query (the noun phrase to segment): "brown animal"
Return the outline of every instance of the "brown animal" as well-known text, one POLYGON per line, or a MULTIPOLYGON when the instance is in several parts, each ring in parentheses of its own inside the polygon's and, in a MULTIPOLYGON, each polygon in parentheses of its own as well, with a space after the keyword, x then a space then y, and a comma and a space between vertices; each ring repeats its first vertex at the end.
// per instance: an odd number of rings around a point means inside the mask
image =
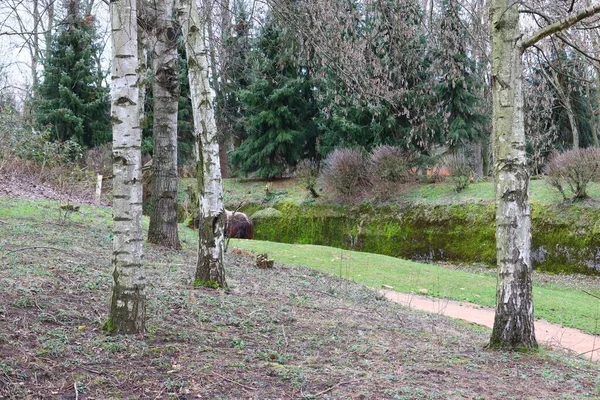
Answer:
POLYGON ((225 236, 230 238, 253 239, 254 235, 254 231, 253 224, 251 220, 246 214, 239 212, 233 212, 225 209, 225 215, 226 219, 225 224, 225 236))

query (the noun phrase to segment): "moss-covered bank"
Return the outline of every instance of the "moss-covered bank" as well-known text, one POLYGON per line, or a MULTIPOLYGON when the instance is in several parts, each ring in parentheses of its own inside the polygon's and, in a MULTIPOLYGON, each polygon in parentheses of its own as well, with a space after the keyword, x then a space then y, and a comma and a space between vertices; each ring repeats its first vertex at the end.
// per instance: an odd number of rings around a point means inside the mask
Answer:
MULTIPOLYGON (((495 248, 494 205, 489 203, 444 205, 378 206, 367 205, 353 206, 342 206, 311 204, 300 205, 290 202, 283 202, 267 210, 259 210, 257 206, 249 206, 245 211, 253 215, 256 239, 290 243, 315 244, 346 248, 417 260, 423 260, 495 264, 495 248)), ((600 210, 584 205, 553 206, 534 204, 532 213, 533 231, 533 261, 535 269, 557 273, 596 273, 600 271, 600 210)))

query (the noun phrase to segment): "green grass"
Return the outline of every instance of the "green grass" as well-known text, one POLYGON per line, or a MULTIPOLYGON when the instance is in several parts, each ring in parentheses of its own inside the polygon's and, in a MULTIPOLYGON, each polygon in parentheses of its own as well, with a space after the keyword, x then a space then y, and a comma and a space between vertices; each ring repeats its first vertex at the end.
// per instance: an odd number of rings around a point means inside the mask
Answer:
MULTIPOLYGON (((298 203, 311 199, 308 191, 304 189, 300 183, 294 179, 282 179, 270 182, 260 180, 232 178, 230 179, 224 179, 224 199, 227 207, 232 208, 242 204, 262 204, 266 207, 279 201, 286 200, 298 203), (268 182, 270 184, 269 193, 265 189, 268 182)), ((189 185, 196 186, 196 178, 187 178, 181 180, 179 187, 179 197, 182 197, 186 187, 189 185)))
MULTIPOLYGON (((300 265, 316 269, 376 288, 386 285, 393 287, 396 291, 410 293, 419 293, 425 289, 430 296, 469 302, 488 307, 494 306, 496 279, 494 270, 483 270, 471 272, 447 268, 437 265, 420 263, 374 254, 343 250, 328 247, 311 245, 298 245, 259 241, 241 240, 232 240, 230 246, 252 251, 256 253, 266 253, 277 262, 292 265, 300 265)), ((588 295, 573 285, 534 282, 535 317, 594 334, 600 333, 600 301, 588 295)), ((596 289, 593 294, 600 295, 596 289)))
MULTIPOLYGON (((263 204, 265 207, 278 201, 287 200, 299 204, 306 201, 314 201, 300 183, 294 179, 277 180, 271 183, 271 195, 267 196, 265 191, 266 181, 234 178, 236 179, 224 179, 224 199, 228 207, 233 207, 241 203, 252 204, 263 204)), ((458 194, 451 183, 421 184, 416 185, 407 191, 403 191, 393 201, 421 204, 449 204, 475 202, 489 202, 494 200, 494 183, 490 180, 482 182, 477 182, 470 185, 458 194)), ((544 179, 535 179, 530 181, 531 202, 545 204, 555 204, 564 201, 558 191, 546 183, 544 179)), ((591 183, 588 188, 588 194, 593 200, 600 201, 600 183, 591 183)), ((180 185, 180 196, 182 196, 186 185, 195 185, 195 179, 183 179, 180 185)), ((329 202, 330 198, 321 190, 321 196, 316 202, 329 202)))
MULTIPOLYGON (((458 194, 450 183, 445 183, 419 185, 409 192, 403 195, 401 199, 412 203, 429 204, 447 204, 492 201, 494 200, 494 185, 492 181, 486 181, 472 184, 458 194)), ((558 191, 551 186, 543 179, 535 179, 530 181, 530 194, 532 202, 543 204, 555 204, 563 201, 562 197, 558 191)), ((595 200, 600 200, 600 184, 596 183, 591 183, 588 188, 588 195, 595 200)))

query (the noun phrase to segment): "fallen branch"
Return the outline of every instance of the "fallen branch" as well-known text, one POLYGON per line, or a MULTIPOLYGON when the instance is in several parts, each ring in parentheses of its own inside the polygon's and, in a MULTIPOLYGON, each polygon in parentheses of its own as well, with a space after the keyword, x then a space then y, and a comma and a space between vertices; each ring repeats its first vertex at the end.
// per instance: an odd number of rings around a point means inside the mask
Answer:
POLYGON ((1 220, 0 219, 0 224, 7 224, 9 223, 1 220))
POLYGON ((78 400, 79 398, 79 393, 77 385, 77 382, 74 382, 75 398, 75 400, 78 400))
POLYGON ((584 355, 595 352, 600 350, 600 347, 596 348, 594 348, 590 350, 578 354, 578 357, 584 355))
POLYGON ((25 247, 8 251, 1 257, 3 258, 12 253, 33 249, 46 249, 58 251, 63 252, 71 252, 68 250, 45 246, 32 246, 28 247, 25 247))
POLYGON ((245 389, 249 390, 253 390, 253 391, 257 390, 256 388, 244 385, 238 382, 228 378, 215 372, 212 372, 212 374, 221 378, 224 379, 224 380, 237 385, 245 389))
POLYGON ((317 397, 324 394, 329 392, 337 387, 347 384, 353 383, 361 381, 361 379, 355 379, 357 380, 353 380, 341 382, 326 389, 314 395, 313 396, 313 397, 317 397))
POLYGON ((582 292, 590 296, 600 300, 600 296, 595 295, 586 291, 587 290, 582 290, 582 292))

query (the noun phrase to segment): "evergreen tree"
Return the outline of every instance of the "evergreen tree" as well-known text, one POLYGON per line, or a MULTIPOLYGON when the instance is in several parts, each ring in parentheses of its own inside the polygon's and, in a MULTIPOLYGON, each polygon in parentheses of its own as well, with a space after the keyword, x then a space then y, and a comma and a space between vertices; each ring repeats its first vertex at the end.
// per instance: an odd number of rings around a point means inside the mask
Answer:
POLYGON ((223 65, 220 88, 217 92, 216 105, 217 122, 220 129, 219 134, 225 136, 221 142, 226 142, 230 140, 239 145, 246 137, 242 121, 242 111, 239 96, 242 90, 248 89, 250 78, 251 70, 248 64, 251 47, 250 31, 252 27, 251 20, 248 15, 247 6, 243 0, 234 0, 233 9, 234 21, 231 32, 223 32, 223 51, 221 55, 223 65))
POLYGON ((94 57, 100 50, 97 41, 93 17, 89 15, 84 17, 80 16, 78 10, 69 10, 66 24, 61 25, 53 39, 45 59, 42 83, 37 88, 37 122, 39 126, 48 128, 52 140, 62 141, 73 140, 84 146, 91 147, 111 140, 111 132, 109 112, 110 108, 108 89, 99 85, 98 73, 94 57))
POLYGON ((253 54, 255 65, 254 75, 247 90, 242 90, 239 94, 243 112, 243 125, 248 135, 241 145, 232 153, 232 161, 240 174, 254 174, 262 178, 272 178, 281 177, 288 167, 294 166, 300 159, 314 156, 316 131, 313 119, 316 109, 313 97, 314 84, 311 78, 308 67, 300 65, 295 59, 294 44, 286 40, 285 31, 272 20, 267 22, 258 40, 258 46, 253 54))
MULTIPOLYGON (((344 30, 343 39, 356 55, 352 56, 366 65, 360 72, 363 76, 357 88, 349 87, 348 79, 336 73, 321 73, 324 78, 319 86, 319 114, 317 118, 319 130, 319 151, 323 156, 337 147, 360 147, 368 151, 381 144, 402 146, 407 149, 427 150, 428 146, 439 138, 432 136, 433 130, 429 128, 428 121, 424 116, 431 110, 432 98, 430 91, 429 61, 424 38, 418 31, 421 15, 417 2, 409 1, 387 0, 366 5, 354 3, 354 23, 351 28, 344 30), (370 83, 370 87, 361 87, 363 81, 370 83), (403 15, 402 21, 398 21, 398 15, 403 15)), ((338 69, 347 69, 353 67, 343 64, 338 69)))
POLYGON ((466 44, 468 39, 466 30, 460 20, 460 7, 455 0, 445 0, 442 4, 442 16, 439 22, 438 39, 438 47, 435 51, 435 67, 441 77, 436 87, 437 100, 441 111, 437 113, 436 122, 442 138, 442 142, 452 148, 456 148, 482 136, 483 126, 487 118, 481 112, 482 100, 478 94, 481 93, 481 83, 475 75, 475 62, 467 56, 466 44))

